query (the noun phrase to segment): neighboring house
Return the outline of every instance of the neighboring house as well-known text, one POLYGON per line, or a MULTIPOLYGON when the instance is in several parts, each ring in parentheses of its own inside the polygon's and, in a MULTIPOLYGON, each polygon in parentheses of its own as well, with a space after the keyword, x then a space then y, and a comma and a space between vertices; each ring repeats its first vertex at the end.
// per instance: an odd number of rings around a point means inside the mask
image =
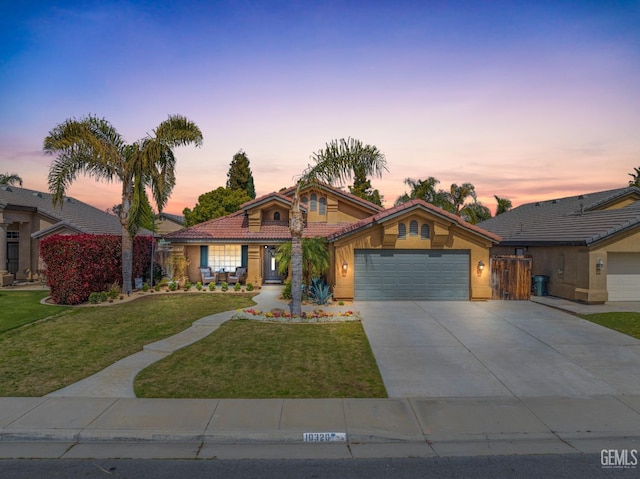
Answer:
POLYGON ((0 190, 0 258, 5 259, 0 265, 0 275, 3 286, 12 284, 14 280, 30 280, 37 279, 43 266, 39 257, 39 240, 57 234, 104 234, 121 235, 121 226, 118 218, 94 207, 70 197, 65 197, 62 207, 53 207, 51 194, 7 185, 1 185, 0 190))
POLYGON ((155 232, 162 236, 175 231, 182 229, 184 224, 184 216, 181 216, 162 212, 159 216, 156 221, 155 226, 155 232))
MULTIPOLYGON (((306 212, 305 237, 326 237, 329 243, 330 267, 326 276, 336 299, 379 300, 410 299, 420 300, 439 299, 465 300, 491 298, 491 291, 488 274, 481 269, 489 262, 489 248, 500 240, 498 236, 465 222, 456 216, 417 199, 387 210, 340 189, 322 185, 305 188, 300 196, 306 212)), ((290 188, 278 193, 272 193, 246 203, 236 213, 209 221, 166 235, 165 239, 171 243, 173 254, 184 255, 189 259, 188 276, 192 282, 200 280, 200 266, 208 266, 214 271, 234 271, 236 267, 247 267, 247 281, 255 285, 282 281, 274 255, 278 245, 291 239, 289 228, 289 213, 295 188, 290 188)))
POLYGON ((588 303, 601 303, 605 301, 640 301, 640 188, 628 187, 618 189, 526 204, 481 223, 480 226, 501 236, 502 241, 491 249, 492 255, 530 255, 532 259, 532 274, 549 276, 548 290, 551 295, 588 303))

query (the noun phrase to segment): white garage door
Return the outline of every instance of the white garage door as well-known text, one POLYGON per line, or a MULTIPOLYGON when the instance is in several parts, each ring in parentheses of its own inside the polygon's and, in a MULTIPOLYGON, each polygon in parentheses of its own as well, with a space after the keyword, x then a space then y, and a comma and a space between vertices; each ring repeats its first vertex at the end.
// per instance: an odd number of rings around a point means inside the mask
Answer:
POLYGON ((470 262, 468 251, 445 250, 368 250, 355 250, 355 261, 354 284, 356 300, 469 300, 470 262))
POLYGON ((607 256, 608 260, 607 271, 607 285, 609 301, 640 301, 640 253, 609 253, 607 256))

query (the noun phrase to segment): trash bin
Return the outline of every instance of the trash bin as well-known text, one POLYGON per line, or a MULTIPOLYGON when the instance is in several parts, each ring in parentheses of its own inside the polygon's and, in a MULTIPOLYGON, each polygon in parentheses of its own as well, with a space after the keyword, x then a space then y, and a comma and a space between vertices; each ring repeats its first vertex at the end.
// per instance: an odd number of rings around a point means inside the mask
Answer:
POLYGON ((532 289, 535 296, 544 296, 548 295, 547 286, 548 280, 549 282, 549 277, 545 275, 534 275, 532 278, 532 289))

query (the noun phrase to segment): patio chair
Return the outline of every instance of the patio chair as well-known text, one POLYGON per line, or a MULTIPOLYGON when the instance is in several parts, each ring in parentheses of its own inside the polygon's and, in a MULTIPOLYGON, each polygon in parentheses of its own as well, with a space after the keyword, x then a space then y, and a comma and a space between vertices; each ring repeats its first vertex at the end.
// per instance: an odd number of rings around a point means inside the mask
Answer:
POLYGON ((240 283, 243 284, 246 282, 247 276, 247 269, 243 267, 237 267, 235 273, 231 273, 228 275, 227 282, 230 284, 240 283))
POLYGON ((212 273, 209 267, 200 267, 201 278, 202 286, 206 285, 210 283, 215 283, 217 282, 217 278, 216 273, 212 273))

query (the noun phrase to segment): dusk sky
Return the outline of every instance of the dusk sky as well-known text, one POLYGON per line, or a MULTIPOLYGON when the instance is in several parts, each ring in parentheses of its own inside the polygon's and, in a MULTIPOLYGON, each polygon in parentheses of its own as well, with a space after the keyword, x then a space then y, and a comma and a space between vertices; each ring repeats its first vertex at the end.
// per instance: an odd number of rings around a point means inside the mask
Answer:
MULTIPOLYGON (((384 196, 387 207, 406 190, 403 179, 437 177, 444 189, 454 183, 473 182, 480 200, 494 211, 494 193, 520 203, 626 186, 634 167, 640 166, 640 1, 390 1, 386 2, 312 1, 46 1, 3 2, 0 18, 0 172, 19 173, 26 188, 47 191, 47 172, 52 159, 42 153, 42 141, 54 126, 68 118, 93 114, 107 118, 130 143, 148 134, 171 113, 183 114, 200 126, 204 136, 204 146, 177 148, 177 184, 165 212, 181 214, 183 207, 193 208, 199 195, 225 185, 229 162, 240 148, 249 156, 258 196, 288 186, 310 161, 310 155, 331 140, 350 136, 377 147, 386 154, 390 171, 372 183, 384 196)), ((120 186, 80 177, 67 193, 104 210, 120 202, 120 186)))

